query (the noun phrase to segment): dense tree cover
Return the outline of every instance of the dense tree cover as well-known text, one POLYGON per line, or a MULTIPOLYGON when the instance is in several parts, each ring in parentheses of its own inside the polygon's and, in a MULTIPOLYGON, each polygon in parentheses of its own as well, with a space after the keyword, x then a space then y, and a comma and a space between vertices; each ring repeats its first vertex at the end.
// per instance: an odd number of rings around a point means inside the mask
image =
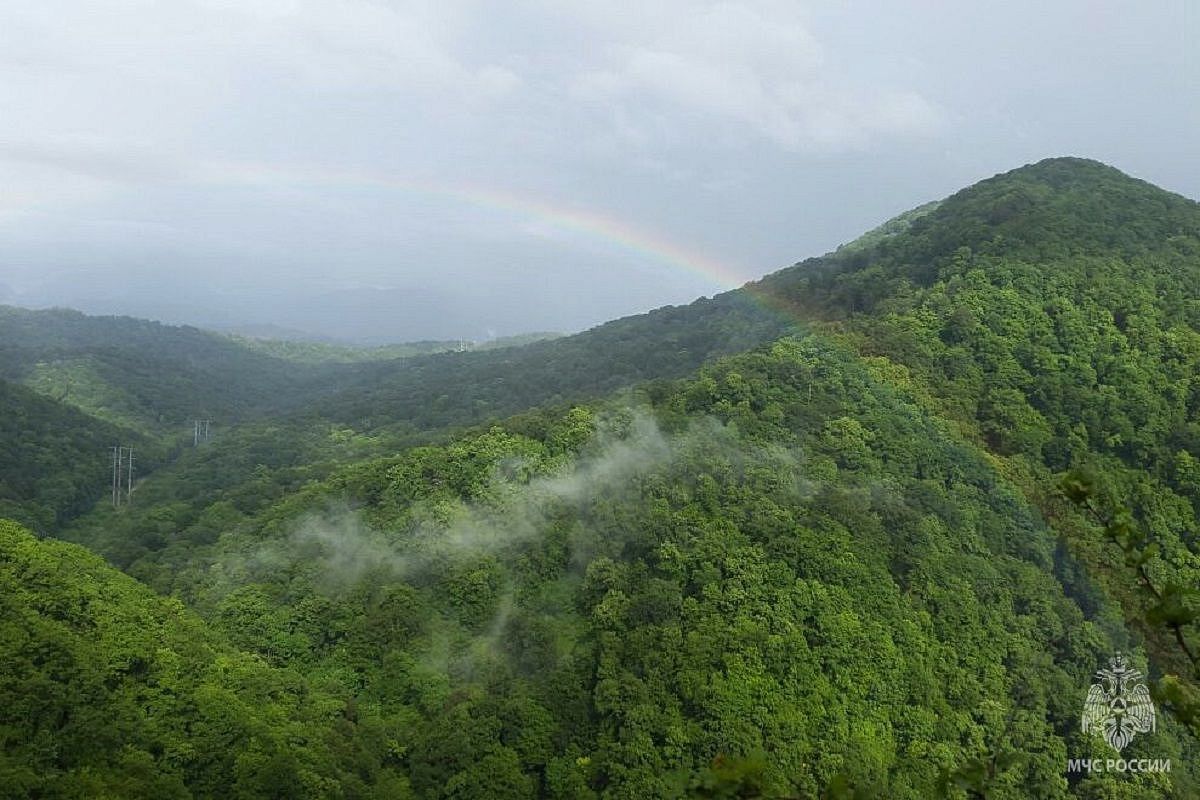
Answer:
MULTIPOLYGON (((271 774, 327 777, 365 796, 409 789, 419 797, 602 797, 755 796, 1188 798, 1198 795, 1192 680, 1196 611, 1200 368, 1200 215, 1195 204, 1091 162, 1059 158, 997 177, 895 221, 848 248, 773 275, 744 291, 613 323, 573 337, 490 353, 454 353, 351 367, 292 395, 304 412, 240 426, 148 478, 130 510, 98 510, 65 532, 200 614, 211 640, 277 675, 302 675, 352 727, 324 762, 317 744, 271 774), (1137 738, 1122 755, 1172 759, 1170 775, 1066 777, 1066 758, 1113 755, 1078 731, 1078 716, 1094 671, 1120 648, 1150 671, 1162 712, 1156 734, 1137 738), (803 311, 820 333, 778 340, 798 325, 778 310, 803 311), (636 393, 579 402, 649 379, 636 393)), ((267 726, 277 733, 308 711, 290 704, 267 726)), ((209 797, 210 785, 181 774, 182 790, 209 797)), ((247 782, 240 796, 270 796, 270 790, 247 782)), ((12 749, 16 769, 36 754, 12 749)))
POLYGON ((143 436, 96 419, 43 397, 23 386, 0 380, 0 483, 0 516, 16 519, 43 533, 57 529, 61 523, 91 507, 97 497, 110 486, 110 448, 117 443, 139 446, 139 458, 151 467, 161 455, 143 436))
POLYGON ((336 386, 338 366, 304 366, 255 352, 226 337, 189 327, 180 327, 123 317, 94 317, 63 309, 36 311, 0 306, 0 342, 4 343, 0 377, 29 384, 32 388, 96 416, 156 434, 176 434, 195 417, 219 419, 223 424, 287 408, 327 386, 336 386))
MULTIPOLYGON (((192 419, 211 418, 219 436, 227 436, 232 425, 265 425, 278 431, 302 429, 299 439, 319 438, 333 426, 393 441, 410 435, 493 420, 542 403, 589 398, 649 378, 683 375, 715 356, 737 352, 777 337, 790 328, 790 321, 735 292, 679 308, 671 307, 609 323, 575 336, 554 339, 549 333, 502 339, 461 352, 414 356, 406 347, 347 353, 287 344, 250 343, 196 329, 116 317, 90 317, 68 310, 34 311, 0 306, 0 376, 23 384, 52 399, 124 428, 140 431, 169 453, 190 438, 192 419)), ((233 490, 243 473, 235 468, 218 471, 223 488, 233 490)), ((280 447, 292 451, 288 432, 280 434, 280 447)), ((308 453, 311 460, 327 460, 320 449, 308 453)))
POLYGON ((898 234, 866 237, 865 246, 853 247, 774 273, 753 285, 756 290, 771 294, 819 318, 847 311, 870 312, 882 301, 904 296, 917 286, 928 286, 952 265, 965 247, 974 255, 1026 261, 1053 273, 1059 263, 1078 257, 1097 257, 1126 261, 1154 257, 1195 264, 1200 233, 1200 214, 1194 201, 1132 178, 1105 164, 1078 158, 1053 158, 996 176, 962 190, 914 217, 902 215, 898 234))
POLYGON ((669 307, 611 322, 577 335, 555 338, 546 334, 512 337, 465 351, 415 355, 406 349, 396 358, 340 357, 282 343, 253 343, 192 328, 118 317, 91 317, 68 310, 34 311, 0 306, 0 377, 27 383, 39 391, 104 419, 172 435, 196 417, 213 417, 225 424, 300 410, 363 430, 402 422, 421 430, 472 424, 509 415, 542 403, 592 397, 647 379, 683 376, 711 358, 738 352, 774 339, 796 326, 794 320, 772 311, 738 291, 679 307, 669 307))
POLYGON ((1102 527, 1104 535, 1122 551, 1126 565, 1136 573, 1138 598, 1148 605, 1143 618, 1152 633, 1168 632, 1174 641, 1165 649, 1175 657, 1161 659, 1182 665, 1185 675, 1190 672, 1196 681, 1169 675, 1155 683, 1155 698, 1170 707, 1174 715, 1200 736, 1200 651, 1196 646, 1193 635, 1200 620, 1200 584, 1175 580, 1169 571, 1164 575, 1159 563, 1162 548, 1145 523, 1137 520, 1129 507, 1115 504, 1111 496, 1105 497, 1105 489, 1087 469, 1080 469, 1066 475, 1061 482, 1062 493, 1102 527))
POLYGON ((220 438, 197 448, 187 448, 138 487, 133 504, 115 510, 101 503, 92 513, 57 532, 62 538, 83 543, 106 556, 110 562, 163 591, 172 590, 172 577, 196 556, 195 549, 210 545, 221 534, 314 481, 323 479, 341 466, 384 452, 392 452, 418 437, 399 434, 367 436, 317 420, 290 420, 288 424, 253 423, 222 432, 220 438), (154 552, 153 560, 143 557, 154 552))
MULTIPOLYGON (((554 339, 545 333, 499 340, 469 351, 425 356, 347 359, 300 350, 265 353, 244 343, 196 329, 123 318, 90 317, 68 310, 35 311, 0 306, 0 373, 52 400, 93 417, 96 424, 56 412, 48 402, 12 415, 8 424, 24 451, 55 452, 54 463, 79 464, 77 480, 45 459, 23 460, 24 468, 0 473, 0 497, 35 505, 6 512, 44 531, 53 531, 105 494, 106 483, 100 471, 112 443, 137 444, 143 453, 142 474, 173 459, 191 439, 191 419, 212 418, 215 435, 225 444, 202 458, 186 458, 158 482, 149 484, 131 516, 147 511, 181 529, 191 525, 198 512, 189 499, 218 490, 245 498, 275 479, 264 477, 284 465, 277 487, 258 496, 262 503, 291 488, 300 474, 319 475, 327 464, 374 448, 394 447, 442 428, 475 424, 547 402, 587 398, 649 378, 682 375, 715 355, 736 352, 777 336, 788 327, 784 318, 734 294, 620 320, 572 337, 554 339), (86 423, 96 430, 124 433, 85 453, 62 445, 62 432, 86 423), (65 480, 78 488, 78 495, 57 491, 65 480), (37 501, 29 493, 27 482, 43 487, 37 501), (44 417, 38 424, 12 427, 34 417, 44 417), (158 507, 164 502, 182 517, 158 507)), ((128 517, 98 517, 109 538, 122 538, 128 517)), ((13 465, 20 461, 14 448, 8 456, 13 465)))
POLYGON ((910 299, 881 304, 881 314, 852 321, 850 334, 865 351, 908 366, 919 381, 934 393, 945 412, 972 425, 990 449, 1033 472, 1033 481, 1048 481, 1048 475, 1088 465, 1114 481, 1137 515, 1148 520, 1166 555, 1159 568, 1190 571, 1193 583, 1200 579, 1195 559, 1200 492, 1192 466, 1200 449, 1200 321, 1194 301, 1200 272, 1140 261, 1072 259, 1049 271, 1023 262, 963 256, 960 267, 910 299))
MULTIPOLYGON (((820 293, 827 317, 850 311, 834 329, 865 354, 905 368, 904 379, 922 385, 941 414, 964 423, 1022 479, 1026 491, 1055 521, 1072 548, 1150 637, 1161 672, 1200 680, 1193 660, 1179 655, 1200 649, 1195 613, 1186 611, 1187 624, 1165 637, 1151 613, 1164 599, 1143 595, 1146 584, 1192 590, 1200 587, 1200 337, 1200 206, 1104 166, 1075 159, 1055 159, 986 181, 952 197, 897 236, 853 257, 852 267, 807 276, 813 292, 820 293), (1073 517, 1048 487, 1066 473, 1083 473, 1108 512, 1125 508, 1149 552, 1143 564, 1129 564, 1121 548, 1108 547, 1104 533, 1112 518, 1073 517)), ((1193 610, 1200 605, 1190 593, 1178 601, 1193 610)))
POLYGON ((682 377, 715 357, 741 352, 774 339, 797 327, 795 319, 769 309, 743 292, 735 291, 682 306, 665 308, 611 322, 573 336, 492 351, 443 354, 371 366, 346 390, 318 401, 314 407, 325 417, 364 431, 403 420, 419 430, 473 424, 501 418, 543 403, 563 403, 592 397, 649 379, 682 377))
MULTIPOLYGON (((919 404, 843 352, 810 338, 719 363, 691 381, 650 385, 638 404, 530 414, 478 434, 348 466, 230 527, 162 574, 149 566, 167 550, 146 553, 134 571, 164 578, 236 644, 279 666, 331 677, 345 695, 406 730, 402 766, 420 797, 673 797, 702 784, 714 760, 754 763, 753 778, 768 796, 811 796, 840 779, 877 797, 938 797, 946 776, 966 764, 1000 755, 1009 766, 991 782, 989 797, 1103 797, 1118 784, 1096 776, 1070 787, 1063 774, 1066 757, 1096 750, 1076 732, 1080 703, 1094 669, 1115 649, 1132 645, 1114 608, 1056 552, 1055 538, 996 468, 919 404)), ((1181 762, 1169 778, 1148 776, 1123 787, 1130 797, 1189 796, 1196 742, 1168 718, 1147 750, 1181 762)))
POLYGON ((163 599, 78 546, 39 540, 10 522, 0 521, 0 700, 0 798, 375 797, 410 798, 406 780, 393 769, 396 732, 291 670, 271 667, 258 657, 235 651, 177 601, 163 599))

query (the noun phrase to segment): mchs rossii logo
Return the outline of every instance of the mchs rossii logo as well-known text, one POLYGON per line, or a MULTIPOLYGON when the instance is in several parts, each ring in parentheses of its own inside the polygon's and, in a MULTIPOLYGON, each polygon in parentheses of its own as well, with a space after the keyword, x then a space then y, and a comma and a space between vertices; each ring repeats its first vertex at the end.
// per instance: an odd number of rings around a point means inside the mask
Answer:
POLYGON ((1156 713, 1147 685, 1139 681, 1144 675, 1128 663, 1124 655, 1118 653, 1111 661, 1107 669, 1102 668, 1095 674, 1099 680, 1090 687, 1084 706, 1082 717, 1082 730, 1086 733, 1099 732, 1113 749, 1121 752, 1137 734, 1154 732, 1156 725, 1156 713))
MULTIPOLYGON (((1090 686, 1084 704, 1081 720, 1082 731, 1086 734, 1099 734, 1110 747, 1119 755, 1137 735, 1152 733, 1156 730, 1156 710, 1142 672, 1130 664, 1126 656, 1118 653, 1110 661, 1108 667, 1099 669, 1095 676, 1097 680, 1090 686)), ((1131 758, 1085 759, 1072 758, 1068 760, 1068 772, 1170 772, 1170 759, 1131 758)))

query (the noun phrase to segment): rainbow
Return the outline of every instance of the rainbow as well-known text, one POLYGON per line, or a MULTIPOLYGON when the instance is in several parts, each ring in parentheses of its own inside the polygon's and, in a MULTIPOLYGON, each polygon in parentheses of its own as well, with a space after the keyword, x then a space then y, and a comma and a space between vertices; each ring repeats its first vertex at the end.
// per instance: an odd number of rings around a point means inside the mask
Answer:
POLYGON ((567 207, 497 189, 467 184, 440 184, 379 172, 304 167, 298 168, 258 164, 224 162, 207 166, 199 177, 204 182, 261 185, 295 184, 308 185, 376 187, 466 204, 472 206, 530 218, 559 229, 581 234, 611 247, 690 272, 722 290, 737 288, 747 282, 745 271, 665 237, 617 218, 592 211, 567 207))

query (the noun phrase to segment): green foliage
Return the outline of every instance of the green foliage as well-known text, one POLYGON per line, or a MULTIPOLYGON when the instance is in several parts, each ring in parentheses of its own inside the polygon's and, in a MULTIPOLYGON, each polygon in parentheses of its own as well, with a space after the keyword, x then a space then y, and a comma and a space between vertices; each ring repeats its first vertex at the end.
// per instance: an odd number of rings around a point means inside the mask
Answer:
POLYGON ((1103 477, 1081 468, 1065 476, 1061 483, 1062 493, 1073 503, 1085 510, 1102 529, 1105 537, 1123 552, 1125 566, 1135 571, 1144 607, 1144 620, 1149 626, 1166 628, 1174 640, 1177 658, 1165 661, 1182 663, 1186 671, 1184 678, 1169 674, 1159 679, 1155 687, 1157 699, 1171 709, 1178 719, 1200 736, 1200 693, 1196 685, 1200 680, 1200 649, 1196 644, 1200 630, 1200 586, 1173 582, 1162 584, 1157 576, 1170 573, 1163 563, 1162 548, 1144 522, 1137 520, 1129 508, 1118 506, 1111 489, 1103 484, 1103 477))
POLYGON ((141 463, 153 466, 157 455, 144 437, 90 417, 47 399, 19 385, 0 380, 0 492, 0 515, 15 519, 38 531, 48 532, 90 507, 97 496, 110 487, 111 465, 110 448, 117 443, 138 446, 141 463))
POLYGON ((710 299, 701 299, 687 306, 669 307, 605 324, 580 334, 496 351, 439 354, 382 365, 368 365, 344 391, 320 401, 316 407, 324 416, 369 431, 402 420, 422 430, 473 424, 504 417, 541 404, 571 402, 594 397, 649 379, 682 377, 714 357, 736 353, 767 342, 795 328, 795 321, 767 309, 742 292, 729 292, 710 299))
MULTIPOLYGON (((200 616, 114 575, 76 549, 16 536, 4 620, 2 689, 18 713, 4 718, 3 780, 19 796, 70 790, 91 795, 598 798, 713 797, 1187 798, 1197 796, 1194 659, 1200 466, 1200 216, 1195 205, 1089 161, 1058 158, 983 182, 833 254, 773 275, 751 288, 775 308, 808 310, 822 333, 778 338, 797 326, 741 291, 612 323, 580 335, 492 353, 449 353, 278 374, 278 363, 219 353, 200 372, 178 371, 184 333, 167 334, 135 419, 180 400, 165 375, 223 375, 236 386, 228 411, 249 420, 150 476, 127 511, 97 510, 65 531, 200 616), (1080 707, 1096 668, 1117 650, 1147 653, 1161 709, 1158 730, 1126 752, 1173 759, 1170 775, 1067 777, 1066 758, 1107 755, 1077 730, 1080 707), (66 568, 27 569, 50 557, 74 559, 66 568), (241 387, 257 364, 264 370, 261 387, 241 387), (293 402, 304 411, 263 420, 293 402)), ((70 351, 94 373, 135 355, 70 351)), ((11 357, 15 375, 34 361, 11 357)))
POLYGON ((310 686, 294 671, 273 669, 255 657, 233 651, 176 601, 160 598, 74 545, 38 541, 11 522, 0 523, 0 671, 0 794, 6 797, 293 797, 361 797, 367 782, 389 787, 391 797, 405 797, 404 780, 385 766, 386 752, 372 752, 372 729, 378 719, 347 719, 340 701, 310 686))
MULTIPOLYGON (((136 431, 157 445, 155 458, 142 461, 145 470, 159 464, 182 444, 190 444, 191 419, 212 419, 217 440, 232 435, 235 427, 257 423, 276 430, 280 449, 295 449, 282 431, 298 429, 324 435, 331 426, 351 437, 382 436, 393 442, 437 430, 483 423, 541 404, 594 397, 653 377, 682 376, 714 356, 738 352, 777 337, 793 326, 787 318, 767 311, 737 291, 679 308, 671 307, 613 322, 576 336, 557 338, 548 334, 509 337, 473 347, 469 352, 417 353, 440 349, 435 342, 364 352, 233 339, 197 329, 116 317, 90 317, 68 310, 32 311, 0 306, 0 379, 23 383, 44 396, 128 431, 136 431)), ((79 511, 80 507, 20 509, 8 506, 9 512, 50 531, 79 511)), ((221 488, 230 492, 243 481, 240 469, 221 472, 221 488)), ((307 460, 320 461, 327 457, 320 448, 310 451, 307 460)), ((58 478, 38 471, 33 477, 48 482, 58 478)), ((91 498, 102 497, 104 484, 98 482, 91 498)))
MULTIPOLYGON (((813 338, 790 341, 709 367, 694 380, 655 387, 651 410, 631 413, 618 404, 533 418, 347 466, 272 509, 251 512, 204 551, 205 577, 186 589, 220 632, 270 663, 325 677, 359 706, 379 707, 382 719, 404 719, 407 732, 401 764, 419 797, 495 796, 716 797, 948 797, 987 784, 989 797, 1025 797, 1032 781, 1046 798, 1069 796, 1062 772, 1082 696, 1097 663, 1116 646, 1104 633, 1107 620, 1089 620, 1054 577, 1055 539, 985 458, 913 400, 882 381, 846 351, 813 338), (331 499, 358 510, 329 511, 331 499)), ((1186 787, 1191 776, 1182 765, 1171 779, 1186 787)), ((1165 724, 1159 743, 1184 734, 1165 724)))
POLYGON ((226 337, 189 327, 179 327, 123 317, 92 317, 64 309, 36 311, 0 306, 0 340, 5 344, 0 364, 0 378, 24 383, 54 399, 100 418, 173 440, 190 431, 190 420, 210 417, 220 426, 268 413, 277 413, 335 388, 352 365, 302 365, 258 353, 226 337))

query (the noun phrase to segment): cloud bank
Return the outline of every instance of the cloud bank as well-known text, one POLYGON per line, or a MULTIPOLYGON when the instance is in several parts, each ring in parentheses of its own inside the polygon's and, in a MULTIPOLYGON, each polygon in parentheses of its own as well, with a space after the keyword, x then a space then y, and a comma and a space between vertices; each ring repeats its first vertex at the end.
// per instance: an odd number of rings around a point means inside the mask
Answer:
POLYGON ((1112 3, 969 5, 667 0, 633 7, 595 2, 444 0, 174 0, 97 0, 86 4, 48 0, 0 5, 0 280, 13 300, 30 305, 60 304, 198 323, 269 323, 347 339, 480 338, 484 330, 579 329, 609 318, 717 291, 722 285, 667 259, 556 224, 527 210, 473 204, 436 188, 470 186, 529 199, 526 208, 568 208, 642 229, 748 279, 850 239, 888 217, 995 172, 1053 154, 1095 156, 1185 194, 1200 195, 1200 168, 1191 154, 1200 131, 1200 105, 1172 100, 1195 93, 1194 21, 1179 4, 1134 10, 1112 3), (347 299, 345 292, 364 285, 381 291, 347 299))

